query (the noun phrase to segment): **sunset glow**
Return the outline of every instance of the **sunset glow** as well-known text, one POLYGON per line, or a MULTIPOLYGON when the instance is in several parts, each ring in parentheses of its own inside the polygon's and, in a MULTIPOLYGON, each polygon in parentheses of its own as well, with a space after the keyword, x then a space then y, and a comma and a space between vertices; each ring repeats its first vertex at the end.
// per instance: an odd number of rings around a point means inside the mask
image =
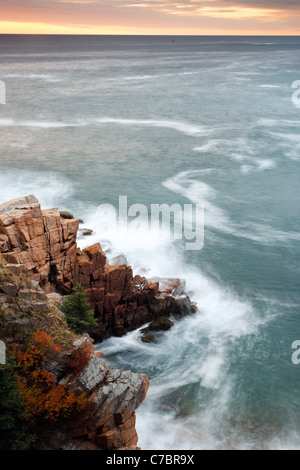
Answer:
POLYGON ((166 34, 179 35, 219 34, 238 35, 242 34, 257 35, 300 35, 300 8, 298 0, 292 0, 287 3, 280 0, 227 0, 181 0, 177 1, 165 0, 54 0, 47 1, 41 0, 15 1, 5 0, 0 0, 1 15, 0 28, 0 33, 6 34, 137 34, 162 35, 166 34))

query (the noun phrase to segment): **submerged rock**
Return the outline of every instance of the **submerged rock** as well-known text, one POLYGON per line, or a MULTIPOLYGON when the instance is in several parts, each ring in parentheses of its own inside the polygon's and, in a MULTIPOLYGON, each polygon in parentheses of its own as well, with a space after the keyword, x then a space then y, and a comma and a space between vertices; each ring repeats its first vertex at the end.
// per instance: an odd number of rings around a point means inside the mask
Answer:
POLYGON ((122 253, 121 254, 115 257, 110 260, 110 265, 116 266, 125 265, 127 266, 128 264, 126 256, 122 253))
POLYGON ((146 343, 156 343, 157 341, 157 340, 153 334, 153 333, 148 332, 147 334, 145 331, 141 337, 141 340, 146 343))
POLYGON ((143 333, 140 339, 144 342, 148 343, 152 342, 156 344, 157 340, 152 332, 153 331, 168 331, 174 324, 170 319, 164 316, 160 317, 149 324, 148 327, 144 328, 140 331, 143 333))
POLYGON ((91 236, 93 234, 93 230, 85 228, 79 228, 78 230, 79 234, 81 234, 83 236, 91 236))

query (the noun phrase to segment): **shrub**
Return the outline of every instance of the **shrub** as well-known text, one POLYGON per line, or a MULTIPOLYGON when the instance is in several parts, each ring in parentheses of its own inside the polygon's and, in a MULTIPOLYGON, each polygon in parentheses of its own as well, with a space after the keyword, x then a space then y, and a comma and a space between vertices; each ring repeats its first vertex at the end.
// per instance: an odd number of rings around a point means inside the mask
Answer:
POLYGON ((73 295, 68 295, 66 299, 61 308, 62 312, 66 315, 67 322, 71 328, 75 330, 77 333, 81 333, 94 326, 97 326, 97 322, 94 317, 94 311, 92 310, 83 288, 81 284, 77 284, 73 289, 73 295))
POLYGON ((84 393, 77 395, 73 389, 67 389, 65 385, 57 384, 52 374, 45 370, 32 372, 30 379, 20 380, 20 385, 26 409, 26 419, 41 418, 47 421, 54 422, 62 418, 68 418, 74 411, 81 412, 89 402, 89 400, 84 393))
POLYGON ((24 373, 29 373, 35 370, 39 367, 52 360, 57 357, 61 349, 60 345, 56 344, 51 336, 45 332, 41 331, 34 331, 30 346, 24 351, 19 348, 15 348, 15 353, 18 364, 24 373))
POLYGON ((18 367, 20 393, 23 399, 25 410, 25 418, 28 420, 44 420, 52 422, 68 417, 75 411, 80 412, 90 401, 88 397, 84 393, 77 395, 73 389, 68 389, 66 385, 58 384, 56 381, 55 375, 46 369, 48 363, 56 359, 60 352, 60 345, 56 344, 50 335, 42 331, 37 331, 33 333, 33 338, 30 346, 23 350, 19 348, 15 348, 15 355, 18 367))
POLYGON ((7 363, 0 366, 0 450, 11 450, 9 449, 24 450, 36 439, 32 431, 30 422, 24 420, 24 410, 25 404, 19 388, 16 373, 16 366, 14 362, 11 358, 7 358, 7 363))
POLYGON ((77 348, 72 350, 66 362, 65 372, 68 373, 72 373, 76 376, 78 376, 82 370, 86 367, 89 362, 91 358, 91 354, 86 351, 83 351, 77 348))

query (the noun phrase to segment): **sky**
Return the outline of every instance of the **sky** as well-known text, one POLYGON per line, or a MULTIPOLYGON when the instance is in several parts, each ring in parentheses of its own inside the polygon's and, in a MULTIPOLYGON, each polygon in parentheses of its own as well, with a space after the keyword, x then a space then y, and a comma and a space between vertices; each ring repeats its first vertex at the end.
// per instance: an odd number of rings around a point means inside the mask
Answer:
POLYGON ((0 0, 0 34, 39 34, 117 34, 184 35, 300 35, 300 0, 0 0))

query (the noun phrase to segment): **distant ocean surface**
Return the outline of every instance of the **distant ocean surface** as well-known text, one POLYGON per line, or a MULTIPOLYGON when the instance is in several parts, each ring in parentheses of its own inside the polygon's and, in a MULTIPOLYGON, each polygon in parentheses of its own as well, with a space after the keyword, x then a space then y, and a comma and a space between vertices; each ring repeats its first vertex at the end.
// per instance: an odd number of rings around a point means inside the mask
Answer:
POLYGON ((300 203, 300 106, 292 102, 292 83, 300 78, 300 37, 283 37, 6 36, 0 35, 0 78, 6 87, 6 104, 0 104, 0 203, 15 197, 35 194, 43 206, 73 211, 95 234, 78 240, 81 247, 100 241, 110 257, 123 252, 135 274, 184 278, 190 298, 198 304, 197 313, 175 322, 173 329, 159 335, 157 344, 144 344, 137 330, 121 338, 110 338, 100 345, 107 363, 119 368, 147 374, 151 384, 146 399, 137 411, 138 445, 143 449, 300 449, 300 366, 292 362, 292 343, 300 338, 300 203), (127 196, 129 204, 204 204, 204 247, 196 251, 184 250, 184 240, 153 240, 144 233, 134 239, 118 238, 109 223, 98 216, 97 206, 108 203, 118 208, 119 196, 127 196))

